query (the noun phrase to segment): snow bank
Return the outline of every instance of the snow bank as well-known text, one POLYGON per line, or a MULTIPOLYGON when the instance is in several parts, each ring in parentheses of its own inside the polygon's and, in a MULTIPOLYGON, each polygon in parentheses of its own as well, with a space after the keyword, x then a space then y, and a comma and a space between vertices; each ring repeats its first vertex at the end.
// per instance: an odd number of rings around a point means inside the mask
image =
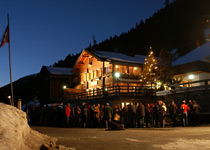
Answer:
POLYGON ((179 138, 181 139, 176 139, 172 142, 166 144, 160 145, 154 145, 154 147, 157 147, 161 149, 162 150, 189 150, 187 149, 194 150, 198 150, 200 149, 205 150, 209 150, 210 148, 210 140, 198 139, 183 139, 179 138))
POLYGON ((57 139, 42 134, 38 132, 31 129, 27 122, 26 113, 10 105, 5 105, 7 104, 0 103, 0 150, 39 150, 42 144, 49 143, 56 143, 57 139))

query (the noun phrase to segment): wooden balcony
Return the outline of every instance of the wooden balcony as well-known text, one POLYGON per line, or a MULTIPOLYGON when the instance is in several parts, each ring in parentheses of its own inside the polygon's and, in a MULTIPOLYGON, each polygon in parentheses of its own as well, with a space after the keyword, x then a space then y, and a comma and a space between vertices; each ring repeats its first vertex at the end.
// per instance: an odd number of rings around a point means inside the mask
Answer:
POLYGON ((65 97, 65 101, 74 102, 90 100, 94 100, 99 99, 97 100, 104 99, 109 99, 122 97, 125 98, 140 98, 151 97, 155 96, 156 92, 153 88, 152 90, 151 87, 141 86, 111 86, 113 87, 108 87, 104 89, 100 89, 88 91, 80 93, 70 94, 65 97))

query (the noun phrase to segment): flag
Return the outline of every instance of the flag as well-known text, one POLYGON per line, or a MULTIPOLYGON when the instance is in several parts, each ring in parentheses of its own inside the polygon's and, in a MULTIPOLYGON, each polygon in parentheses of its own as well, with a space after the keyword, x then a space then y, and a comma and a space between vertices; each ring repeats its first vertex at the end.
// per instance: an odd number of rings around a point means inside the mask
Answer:
POLYGON ((0 47, 4 46, 4 44, 9 42, 9 27, 8 25, 5 31, 1 42, 0 47))

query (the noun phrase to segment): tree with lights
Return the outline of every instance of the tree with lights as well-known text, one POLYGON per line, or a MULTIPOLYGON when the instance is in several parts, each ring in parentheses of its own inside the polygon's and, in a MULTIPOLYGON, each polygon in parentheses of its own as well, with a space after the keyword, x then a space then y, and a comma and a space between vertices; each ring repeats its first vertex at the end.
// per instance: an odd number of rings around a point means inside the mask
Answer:
POLYGON ((154 55, 154 53, 152 49, 152 47, 150 47, 149 53, 147 57, 145 58, 145 62, 143 66, 143 69, 140 81, 142 81, 143 84, 149 84, 151 85, 151 89, 153 84, 153 83, 157 82, 158 76, 159 78, 159 73, 158 60, 154 55))

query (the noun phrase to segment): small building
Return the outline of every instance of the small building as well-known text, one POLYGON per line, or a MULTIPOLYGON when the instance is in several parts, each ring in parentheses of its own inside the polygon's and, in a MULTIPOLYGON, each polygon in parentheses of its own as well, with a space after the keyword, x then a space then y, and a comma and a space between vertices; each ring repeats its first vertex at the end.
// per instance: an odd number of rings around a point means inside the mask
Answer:
POLYGON ((72 68, 51 67, 48 66, 43 66, 40 72, 40 102, 43 103, 50 103, 59 102, 63 101, 64 95, 64 89, 68 87, 73 87, 73 83, 72 81, 73 77, 72 68))
MULTIPOLYGON (((210 29, 208 29, 205 31, 207 40, 205 41, 207 42, 185 55, 181 57, 172 63, 175 73, 174 79, 175 78, 182 78, 182 82, 185 83, 194 81, 210 79, 210 35, 209 37, 210 29)), ((202 83, 194 83, 196 84, 187 85, 190 86, 198 86, 202 83)))

